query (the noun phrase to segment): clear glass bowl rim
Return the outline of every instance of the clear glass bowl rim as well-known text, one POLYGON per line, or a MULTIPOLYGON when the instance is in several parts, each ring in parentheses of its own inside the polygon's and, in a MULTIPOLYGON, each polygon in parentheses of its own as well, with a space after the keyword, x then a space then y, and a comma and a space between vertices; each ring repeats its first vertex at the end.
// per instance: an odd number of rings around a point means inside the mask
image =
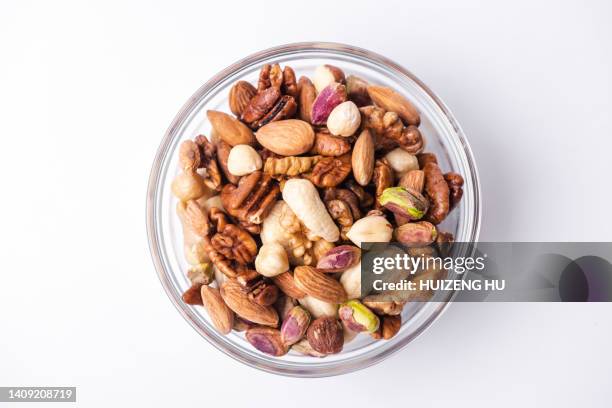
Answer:
POLYGON ((452 301, 453 294, 436 309, 418 329, 394 344, 394 346, 369 357, 346 364, 336 362, 329 366, 305 367, 299 370, 291 369, 258 358, 252 354, 246 354, 237 348, 233 349, 217 342, 207 332, 197 325, 187 311, 180 298, 173 292, 166 268, 161 258, 161 249, 156 206, 163 161, 181 125, 201 99, 225 78, 247 66, 272 57, 283 55, 314 51, 335 52, 375 62, 394 72, 415 82, 433 101, 444 114, 453 127, 467 162, 471 177, 473 190, 472 227, 470 232, 471 242, 477 242, 480 230, 481 208, 481 195, 477 168, 470 147, 460 126, 446 105, 419 79, 409 71, 398 64, 381 55, 355 46, 329 42, 302 42, 277 46, 249 55, 221 71, 200 87, 184 105, 175 117, 166 132, 156 154, 149 178, 146 205, 146 223, 149 247, 154 265, 163 288, 178 311, 202 337, 223 353, 249 366, 275 374, 298 377, 323 377, 343 374, 365 368, 378 363, 404 347, 428 328, 444 311, 452 301))

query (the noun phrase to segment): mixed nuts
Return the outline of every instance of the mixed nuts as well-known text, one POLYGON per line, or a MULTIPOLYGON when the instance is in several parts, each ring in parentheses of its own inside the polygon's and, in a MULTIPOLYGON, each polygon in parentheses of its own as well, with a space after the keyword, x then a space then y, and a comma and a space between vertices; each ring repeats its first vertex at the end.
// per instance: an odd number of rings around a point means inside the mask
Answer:
POLYGON ((319 66, 311 79, 303 75, 298 80, 293 69, 275 64, 262 66, 257 85, 242 80, 235 83, 229 94, 229 113, 208 110, 207 117, 213 129, 210 139, 202 135, 182 143, 179 150, 180 172, 170 187, 178 200, 177 213, 183 227, 186 260, 192 265, 187 273, 192 286, 182 295, 186 304, 203 306, 218 332, 244 331, 246 339, 260 352, 279 357, 291 351, 318 357, 341 352, 345 343, 361 332, 375 339, 390 339, 401 329, 402 302, 383 301, 369 296, 362 298, 360 276, 361 251, 371 242, 388 242, 394 239, 405 245, 452 241, 452 236, 436 229, 462 198, 463 177, 455 173, 443 173, 434 154, 423 152, 425 142, 419 130, 420 116, 414 105, 395 89, 371 84, 332 65, 319 66))

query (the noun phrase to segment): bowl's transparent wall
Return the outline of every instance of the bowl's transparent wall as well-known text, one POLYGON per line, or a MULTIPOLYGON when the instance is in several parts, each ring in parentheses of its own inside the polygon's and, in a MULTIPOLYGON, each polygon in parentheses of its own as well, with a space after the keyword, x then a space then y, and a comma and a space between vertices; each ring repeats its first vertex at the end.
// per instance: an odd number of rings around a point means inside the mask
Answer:
POLYGON ((268 371, 301 376, 316 376, 331 375, 354 370, 375 363, 408 342, 428 326, 444 307, 445 302, 414 303, 404 308, 402 329, 395 338, 389 341, 372 341, 370 337, 362 334, 346 345, 342 353, 319 359, 292 353, 280 358, 272 358, 257 352, 246 341, 242 333, 232 333, 227 336, 218 335, 202 308, 186 306, 180 302, 180 294, 190 286, 185 274, 188 267, 184 257, 181 226, 175 212, 177 202, 170 192, 171 181, 178 171, 177 147, 182 140, 190 139, 199 134, 209 135, 211 128, 205 114, 206 110, 221 110, 229 113, 227 98, 230 87, 236 80, 246 80, 256 84, 261 64, 276 62, 289 65, 296 71, 296 75, 312 75, 318 65, 328 63, 342 67, 345 73, 359 76, 371 83, 388 86, 400 91, 413 102, 421 113, 421 130, 426 140, 426 151, 436 153, 443 171, 455 171, 463 175, 466 181, 464 197, 460 205, 439 228, 444 231, 451 231, 458 241, 475 241, 478 227, 478 196, 476 174, 469 151, 450 115, 417 80, 389 67, 390 63, 355 55, 355 50, 325 50, 309 47, 289 46, 282 50, 263 52, 249 61, 249 58, 229 68, 200 89, 185 106, 169 130, 152 173, 149 200, 149 232, 154 259, 163 284, 173 302, 194 328, 221 350, 246 363, 268 371))

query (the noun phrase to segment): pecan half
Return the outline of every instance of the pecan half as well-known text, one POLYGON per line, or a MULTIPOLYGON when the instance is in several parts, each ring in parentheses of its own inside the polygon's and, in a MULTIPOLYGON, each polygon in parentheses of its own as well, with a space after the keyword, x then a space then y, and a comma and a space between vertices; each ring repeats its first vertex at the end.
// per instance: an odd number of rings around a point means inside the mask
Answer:
POLYGON ((277 102, 266 114, 261 120, 254 122, 251 126, 252 128, 257 129, 271 122, 292 118, 296 112, 297 108, 297 105, 294 98, 288 95, 283 95, 277 102))
POLYGON ((228 223, 226 215, 217 207, 210 208, 209 216, 211 221, 215 226, 216 233, 205 237, 204 236, 203 245, 211 260, 222 273, 229 277, 235 277, 241 272, 245 270, 244 265, 253 261, 257 253, 257 245, 252 237, 248 232, 233 224, 228 223))
POLYGON ((339 157, 323 157, 314 167, 308 177, 313 184, 319 187, 335 187, 344 181, 351 171, 351 154, 346 154, 339 157))
POLYGON ((315 141, 311 150, 310 153, 325 156, 335 156, 333 157, 341 156, 351 151, 351 147, 348 138, 331 135, 328 131, 321 131, 315 133, 315 141))
POLYGON ((252 224, 261 224, 275 202, 279 191, 278 183, 268 174, 263 173, 260 171, 256 171, 241 178, 237 186, 231 185, 226 185, 221 192, 221 199, 224 207, 228 213, 242 221, 252 224))
POLYGON ((205 168, 206 172, 204 176, 204 182, 211 190, 220 191, 222 183, 221 175, 216 158, 216 150, 214 145, 203 135, 199 135, 193 140, 198 146, 200 150, 200 168, 205 168))
POLYGON ((258 84, 257 93, 249 102, 242 113, 241 120, 246 123, 253 129, 258 129, 268 123, 275 121, 291 118, 295 115, 297 108, 296 99, 298 95, 298 88, 294 72, 291 68, 286 66, 283 71, 278 64, 271 65, 265 64, 260 73, 258 84))

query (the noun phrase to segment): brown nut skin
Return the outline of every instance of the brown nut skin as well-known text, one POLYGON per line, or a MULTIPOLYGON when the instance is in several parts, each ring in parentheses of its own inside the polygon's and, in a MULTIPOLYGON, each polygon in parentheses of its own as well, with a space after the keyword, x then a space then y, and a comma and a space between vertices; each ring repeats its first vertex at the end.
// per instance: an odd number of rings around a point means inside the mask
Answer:
POLYGON ((374 140, 369 130, 368 129, 364 129, 357 139, 353 147, 352 157, 351 161, 353 174, 355 181, 362 186, 365 186, 369 184, 374 172, 375 158, 375 149, 374 140))
POLYGON ((425 176, 423 170, 410 170, 401 177, 398 183, 398 186, 403 187, 407 189, 411 189, 417 192, 422 193, 424 186, 424 182, 425 176))
POLYGON ((431 244, 437 239, 437 230, 434 225, 426 221, 420 221, 413 223, 407 223, 395 229, 394 234, 397 241, 404 245, 411 246, 422 246, 431 244))
POLYGON ((341 323, 335 318, 326 316, 322 316, 313 321, 307 331, 307 338, 310 345, 315 351, 326 355, 339 353, 342 350, 344 341, 343 330, 341 323))
POLYGON ((203 305, 202 301, 201 290, 202 284, 194 284, 182 294, 182 299, 184 303, 191 305, 203 305))
POLYGON ((380 202, 379 204, 378 199, 386 189, 393 186, 394 182, 394 173, 392 169, 386 159, 380 159, 375 161, 375 165, 373 177, 373 181, 375 186, 376 196, 376 208, 380 208, 380 202))
POLYGON ((294 271, 294 279, 297 287, 309 295, 321 301, 334 304, 346 302, 348 300, 346 292, 341 284, 335 278, 323 273, 312 267, 306 266, 297 266, 294 271))
POLYGON ((368 83, 363 79, 353 75, 349 75, 346 79, 346 85, 347 89, 348 99, 352 101, 359 107, 370 105, 373 103, 367 91, 368 83))
POLYGON ((229 103, 230 109, 235 116, 240 117, 251 99, 256 95, 257 91, 255 87, 250 83, 246 81, 237 81, 232 87, 229 94, 229 103))
POLYGON ((217 160, 219 165, 225 177, 230 183, 235 184, 239 183, 240 177, 234 175, 229 171, 228 164, 228 160, 230 152, 232 148, 231 146, 222 140, 221 140, 216 144, 217 150, 217 160))
POLYGON ((267 327, 256 326, 248 329, 246 332, 246 340, 258 350, 266 354, 278 357, 284 355, 288 352, 288 348, 281 339, 281 335, 279 330, 267 327))
POLYGON ((454 209, 459 203, 463 195, 463 190, 464 180, 462 176, 457 173, 450 172, 443 175, 449 187, 450 199, 450 210, 454 209))
POLYGON ((438 165, 432 162, 428 162, 423 168, 425 175, 425 192, 430 202, 430 206, 426 216, 426 220, 436 225, 442 222, 448 215, 450 208, 449 187, 438 165))
POLYGON ((393 316, 387 315, 380 317, 381 322, 379 327, 377 331, 371 334, 372 337, 376 339, 381 339, 388 340, 395 336, 399 331, 401 327, 401 315, 395 315, 393 316))
POLYGON ((431 162, 437 164, 438 164, 437 158, 435 154, 431 153, 419 153, 421 154, 417 154, 418 163, 420 168, 423 169, 426 164, 431 162))
POLYGON ((279 88, 270 87, 256 94, 249 102, 245 108, 241 116, 242 121, 250 125, 262 118, 272 109, 281 96, 281 93, 279 88))
POLYGON ((317 262, 317 269, 323 272, 333 273, 342 272, 357 264, 360 261, 361 253, 360 249, 351 245, 341 245, 330 250, 317 262))
POLYGON ((224 302, 217 288, 213 288, 205 285, 201 287, 201 296, 203 305, 216 329, 223 334, 227 334, 231 331, 234 324, 234 314, 224 302))
POLYGON ((281 340, 287 345, 291 345, 297 343, 305 334, 309 326, 311 318, 309 312, 305 309, 299 306, 295 306, 285 317, 280 330, 281 332, 281 340))
POLYGON ((300 119, 309 123, 312 123, 311 116, 311 112, 313 103, 316 98, 316 89, 308 77, 302 76, 299 80, 297 87, 298 87, 299 113, 299 117, 300 119))
POLYGON ((213 128, 218 136, 227 143, 232 146, 240 144, 246 144, 253 145, 256 141, 251 129, 237 119, 223 112, 210 110, 207 112, 207 116, 212 125, 213 128))
POLYGON ((300 299, 306 296, 307 294, 296 286, 293 276, 290 272, 285 272, 272 278, 274 282, 279 288, 281 291, 291 298, 300 299))
POLYGON ((407 125, 411 125, 418 126, 420 123, 420 116, 416 108, 402 95, 390 88, 382 86, 376 86, 370 85, 367 89, 369 95, 376 105, 379 106, 387 111, 396 112, 407 125))
POLYGON ((332 135, 326 131, 320 131, 315 133, 315 140, 310 153, 317 155, 339 157, 351 151, 351 144, 347 138, 332 135))

